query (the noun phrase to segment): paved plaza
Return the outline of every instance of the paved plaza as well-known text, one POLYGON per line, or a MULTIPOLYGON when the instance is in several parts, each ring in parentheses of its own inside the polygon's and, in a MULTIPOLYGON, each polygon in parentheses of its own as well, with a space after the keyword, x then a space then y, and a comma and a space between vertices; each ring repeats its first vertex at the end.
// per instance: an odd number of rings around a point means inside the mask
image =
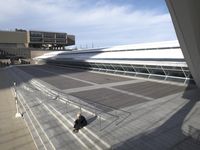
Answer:
MULTIPOLYGON (((24 65, 26 66, 11 67, 6 70, 11 83, 15 81, 17 85, 16 87, 20 110, 24 117, 24 122, 28 125, 32 138, 38 149, 99 149, 112 149, 159 150, 169 150, 173 149, 182 150, 196 150, 200 149, 200 121, 199 117, 200 113, 200 91, 193 85, 185 85, 176 83, 139 78, 116 75, 112 75, 107 73, 99 73, 80 69, 45 65, 24 65), (87 127, 85 127, 77 134, 72 133, 73 122, 77 113, 81 110, 82 113, 87 119, 89 123, 87 127)), ((1 90, 12 87, 10 85, 5 85, 1 90)))

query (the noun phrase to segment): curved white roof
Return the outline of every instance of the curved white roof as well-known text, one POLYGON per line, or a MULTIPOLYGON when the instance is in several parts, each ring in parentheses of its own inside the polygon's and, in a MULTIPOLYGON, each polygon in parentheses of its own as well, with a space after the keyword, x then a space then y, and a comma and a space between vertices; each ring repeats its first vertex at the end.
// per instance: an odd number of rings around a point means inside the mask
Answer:
POLYGON ((171 58, 184 58, 180 49, 178 41, 164 41, 166 42, 161 42, 145 43, 128 45, 114 46, 109 48, 95 49, 79 50, 67 52, 68 51, 58 51, 47 53, 41 56, 34 58, 35 59, 45 59, 58 56, 64 58, 64 57, 68 58, 69 57, 73 57, 72 55, 74 54, 75 59, 80 57, 83 58, 109 58, 113 57, 114 58, 118 58, 122 57, 127 58, 133 57, 148 58, 156 58, 154 57, 162 58, 166 58, 164 57, 171 58), (99 54, 92 55, 86 54, 89 53, 97 53, 100 52, 99 54), (156 50, 158 49, 162 49, 160 51, 156 50), (112 53, 114 52, 119 52, 117 53, 112 53), (82 54, 78 56, 77 54, 82 54), (102 52, 106 52, 107 53, 102 53, 102 52), (64 54, 63 56, 61 55, 64 54))
POLYGON ((114 46, 110 48, 106 48, 102 50, 108 51, 117 50, 125 50, 140 49, 149 49, 156 48, 171 47, 180 47, 179 43, 176 39, 176 41, 172 41, 156 42, 146 43, 134 44, 128 45, 114 46))

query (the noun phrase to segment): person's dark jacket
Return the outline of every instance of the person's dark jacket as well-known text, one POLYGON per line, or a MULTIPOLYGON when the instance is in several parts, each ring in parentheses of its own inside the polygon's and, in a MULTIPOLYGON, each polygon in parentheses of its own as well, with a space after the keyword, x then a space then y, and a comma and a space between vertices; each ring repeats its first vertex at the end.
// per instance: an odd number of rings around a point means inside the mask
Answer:
POLYGON ((87 121, 84 116, 83 117, 81 114, 79 118, 75 120, 74 127, 76 129, 80 129, 87 125, 87 121))

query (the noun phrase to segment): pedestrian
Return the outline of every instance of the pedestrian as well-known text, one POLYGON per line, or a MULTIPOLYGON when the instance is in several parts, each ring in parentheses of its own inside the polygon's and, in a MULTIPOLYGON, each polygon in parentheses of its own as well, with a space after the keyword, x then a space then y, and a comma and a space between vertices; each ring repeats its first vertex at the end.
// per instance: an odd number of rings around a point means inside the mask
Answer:
POLYGON ((77 113, 77 118, 74 122, 74 127, 73 132, 76 133, 80 130, 78 129, 80 129, 87 125, 87 121, 86 118, 82 115, 80 114, 82 113, 77 113))

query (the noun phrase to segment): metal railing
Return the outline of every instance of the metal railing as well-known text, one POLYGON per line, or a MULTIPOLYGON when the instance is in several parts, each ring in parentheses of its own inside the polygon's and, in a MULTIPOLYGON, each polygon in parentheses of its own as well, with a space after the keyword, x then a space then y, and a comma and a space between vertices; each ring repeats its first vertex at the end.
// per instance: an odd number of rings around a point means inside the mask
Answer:
POLYGON ((91 112, 92 113, 98 118, 99 118, 100 124, 100 130, 102 130, 109 126, 110 125, 114 123, 116 124, 114 125, 118 125, 129 116, 131 115, 131 113, 127 111, 117 108, 116 108, 109 106, 96 102, 90 101, 85 99, 73 98, 69 98, 69 96, 65 93, 55 89, 49 89, 52 91, 57 92, 56 96, 55 94, 55 99, 59 100, 60 99, 66 102, 67 105, 71 104, 76 106, 78 107, 80 112, 82 112, 82 110, 91 112), (105 120, 109 118, 109 115, 112 119, 113 118, 115 119, 105 127, 102 127, 102 123, 101 125, 102 119, 106 119, 105 120), (123 114, 123 118, 122 116, 123 114))
POLYGON ((124 64, 120 64, 106 63, 86 62, 82 62, 81 64, 78 62, 65 62, 61 61, 63 62, 46 62, 55 65, 59 65, 66 66, 72 68, 77 68, 90 70, 102 72, 106 72, 116 74, 121 74, 129 76, 137 76, 141 77, 157 79, 162 80, 172 81, 181 82, 185 84, 189 83, 190 82, 194 82, 188 67, 181 66, 175 67, 176 66, 171 66, 153 65, 155 66, 149 65, 144 65, 124 64))
POLYGON ((47 88, 46 85, 44 89, 44 85, 38 82, 32 83, 36 88, 40 89, 39 91, 40 93, 42 89, 46 94, 46 96, 48 96, 53 100, 64 102, 66 107, 67 112, 69 112, 68 109, 69 104, 70 106, 72 105, 77 108, 79 112, 83 112, 84 111, 93 115, 99 119, 99 125, 100 131, 108 127, 113 124, 118 125, 131 115, 131 113, 121 109, 116 108, 102 104, 83 99, 79 99, 68 95, 65 93, 55 89, 47 88), (102 123, 104 119, 105 124, 103 127, 102 123))

